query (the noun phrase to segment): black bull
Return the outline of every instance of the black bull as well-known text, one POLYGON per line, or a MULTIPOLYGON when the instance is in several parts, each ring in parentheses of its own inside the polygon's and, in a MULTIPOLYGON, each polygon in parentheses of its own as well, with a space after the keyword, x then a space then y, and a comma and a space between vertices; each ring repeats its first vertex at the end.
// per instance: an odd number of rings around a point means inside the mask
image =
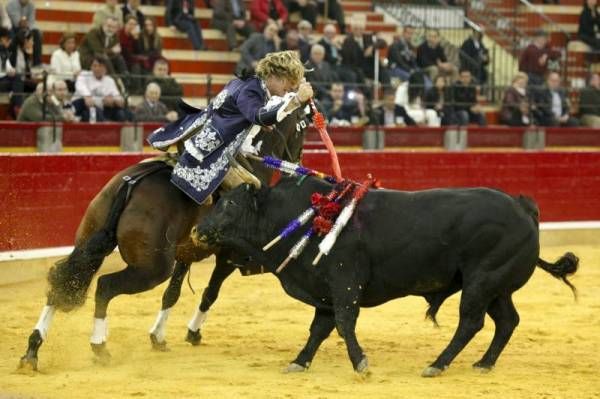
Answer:
MULTIPOLYGON (((320 239, 314 238, 300 257, 277 275, 284 289, 291 296, 316 308, 307 343, 289 367, 289 371, 301 371, 309 366, 319 346, 335 327, 344 339, 354 370, 361 372, 367 368, 367 359, 356 338, 355 327, 360 307, 376 306, 395 298, 411 295, 423 296, 430 305, 427 313, 435 322, 435 314, 445 299, 462 289, 459 314, 460 319, 455 335, 436 360, 422 372, 424 376, 435 376, 443 371, 483 326, 486 311, 495 323, 495 334, 487 351, 474 366, 483 370, 491 370, 520 320, 512 300, 512 294, 527 282, 537 265, 570 285, 565 277, 577 270, 578 258, 569 252, 556 263, 548 263, 539 258, 538 210, 534 202, 525 197, 514 198, 499 191, 482 188, 467 189, 441 189, 413 192, 385 190, 370 191, 363 199, 329 255, 322 258, 318 266, 312 266, 320 239)), ((193 237, 231 248, 260 262, 271 272, 285 259, 290 249, 300 238, 300 231, 264 253, 261 248, 279 233, 280 229, 307 208, 312 192, 326 193, 333 189, 331 185, 315 178, 309 178, 299 185, 295 178, 285 178, 276 187, 257 190, 246 184, 224 195, 210 214, 199 225, 193 237)))

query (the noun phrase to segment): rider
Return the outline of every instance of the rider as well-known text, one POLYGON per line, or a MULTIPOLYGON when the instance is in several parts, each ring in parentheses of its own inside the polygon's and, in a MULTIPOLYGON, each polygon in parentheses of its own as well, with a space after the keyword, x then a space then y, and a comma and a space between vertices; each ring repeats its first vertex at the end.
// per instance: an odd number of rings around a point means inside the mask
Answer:
POLYGON ((281 121, 313 96, 311 84, 302 81, 304 74, 304 68, 297 54, 292 51, 268 53, 257 65, 255 75, 246 75, 232 80, 225 87, 211 102, 205 110, 188 115, 178 121, 157 130, 147 139, 153 147, 163 150, 178 142, 183 141, 185 149, 173 171, 171 181, 195 201, 201 205, 221 183, 229 169, 229 158, 234 157, 244 142, 250 142, 262 127, 267 127, 281 121))

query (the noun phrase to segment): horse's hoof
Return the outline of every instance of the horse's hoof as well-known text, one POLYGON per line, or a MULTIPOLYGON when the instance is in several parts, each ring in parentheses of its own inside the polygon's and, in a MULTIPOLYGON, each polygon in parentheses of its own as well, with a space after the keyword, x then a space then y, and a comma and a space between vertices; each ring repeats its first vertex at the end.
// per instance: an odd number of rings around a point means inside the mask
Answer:
POLYGON ((185 341, 189 342, 191 345, 196 346, 200 345, 201 340, 202 336, 201 337, 200 329, 196 331, 195 332, 189 329, 188 330, 187 335, 185 341))
POLYGON ((356 367, 356 372, 360 374, 364 374, 368 373, 368 360, 366 356, 363 356, 363 357, 356 367))
POLYGON ((106 348, 106 344, 105 342, 101 344, 97 344, 91 343, 91 348, 95 355, 94 360, 97 363, 105 366, 110 364, 111 356, 109 352, 106 348))
POLYGON ((37 357, 32 357, 25 355, 20 360, 19 365, 19 369, 27 371, 27 370, 36 371, 37 371, 37 365, 38 361, 37 357))
POLYGON ((287 366, 288 367, 282 371, 285 373, 297 373, 306 371, 308 368, 303 366, 296 363, 291 363, 287 366))
POLYGON ((473 368, 474 370, 479 372, 482 374, 486 374, 492 371, 493 367, 493 365, 486 365, 481 362, 477 362, 473 364, 473 368))
POLYGON ((168 349, 166 340, 159 342, 159 341, 155 334, 150 334, 150 338, 152 347, 153 350, 163 352, 167 352, 170 350, 168 349))
POLYGON ((430 367, 425 368, 421 375, 423 377, 435 377, 441 375, 441 374, 443 370, 432 366, 428 366, 430 367))

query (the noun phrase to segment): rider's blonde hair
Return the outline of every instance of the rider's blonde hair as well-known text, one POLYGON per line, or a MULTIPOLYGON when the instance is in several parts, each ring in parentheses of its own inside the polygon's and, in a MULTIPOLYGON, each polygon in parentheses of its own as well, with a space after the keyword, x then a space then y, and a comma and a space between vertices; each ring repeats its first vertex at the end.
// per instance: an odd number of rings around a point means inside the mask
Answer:
POLYGON ((255 70, 258 77, 264 80, 271 76, 274 76, 287 79, 292 86, 297 86, 304 77, 304 67, 298 55, 295 51, 282 51, 267 54, 264 58, 260 60, 255 70))

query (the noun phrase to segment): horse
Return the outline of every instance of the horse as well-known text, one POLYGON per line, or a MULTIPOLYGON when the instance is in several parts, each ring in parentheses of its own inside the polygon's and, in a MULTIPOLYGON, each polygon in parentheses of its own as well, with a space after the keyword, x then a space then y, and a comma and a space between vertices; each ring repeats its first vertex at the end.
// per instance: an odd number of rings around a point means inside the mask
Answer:
MULTIPOLYGON (((182 283, 192 264, 216 254, 216 266, 193 317, 188 326, 186 341, 198 346, 201 339, 200 328, 211 306, 217 298, 222 282, 239 266, 243 259, 236 259, 232 253, 217 248, 193 243, 190 237, 191 229, 204 218, 213 206, 208 200, 200 206, 171 183, 170 178, 175 161, 174 156, 165 156, 145 161, 129 167, 113 176, 90 203, 77 229, 73 251, 67 258, 59 260, 48 272, 49 289, 46 302, 38 321, 29 337, 26 353, 20 360, 20 368, 38 369, 38 350, 46 338, 53 316, 57 310, 68 312, 84 304, 91 281, 106 257, 118 246, 121 258, 128 265, 122 270, 99 277, 95 294, 94 328, 89 342, 98 363, 106 364, 110 362, 110 354, 107 348, 107 308, 113 298, 122 294, 135 294, 149 290, 171 278, 162 298, 162 305, 156 321, 149 332, 153 349, 167 351, 165 336, 166 320, 169 312, 179 299, 182 283)), ((281 157, 295 163, 300 160, 306 125, 306 115, 303 109, 299 109, 268 131, 262 130, 254 140, 259 154, 281 157)), ((248 161, 254 176, 246 172, 250 177, 258 176, 264 185, 270 182, 273 171, 254 161, 248 161)), ((237 184, 248 178, 243 173, 237 184)), ((218 197, 218 190, 213 196, 218 197)))

